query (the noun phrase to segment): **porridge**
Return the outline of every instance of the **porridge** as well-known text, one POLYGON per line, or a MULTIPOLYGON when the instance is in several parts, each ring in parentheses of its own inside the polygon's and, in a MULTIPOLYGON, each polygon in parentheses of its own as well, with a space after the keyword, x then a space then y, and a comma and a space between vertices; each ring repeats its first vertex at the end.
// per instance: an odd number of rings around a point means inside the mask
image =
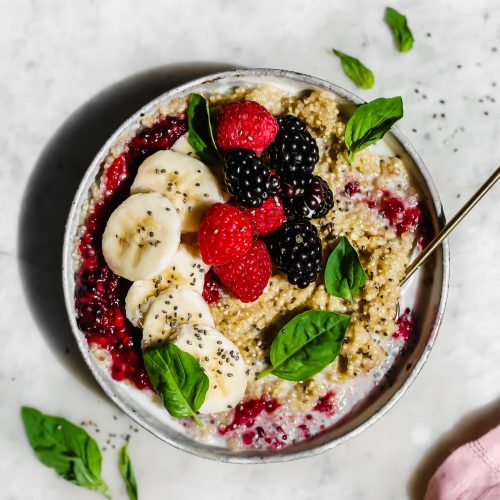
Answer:
POLYGON ((421 243, 422 212, 419 199, 401 159, 379 155, 368 149, 359 150, 349 159, 346 144, 347 117, 341 115, 333 93, 312 90, 295 96, 276 86, 266 85, 254 88, 240 87, 226 93, 205 95, 216 138, 213 151, 198 125, 203 119, 190 99, 176 99, 143 117, 138 133, 123 138, 112 148, 82 210, 80 230, 75 248, 77 320, 95 355, 108 366, 113 377, 147 391, 197 439, 219 439, 232 447, 279 448, 314 436, 340 419, 373 387, 373 381, 387 371, 411 333, 411 311, 396 318, 401 281, 415 247, 421 243), (181 383, 175 368, 181 366, 193 379, 181 383), (292 334, 297 345, 288 345, 292 334))

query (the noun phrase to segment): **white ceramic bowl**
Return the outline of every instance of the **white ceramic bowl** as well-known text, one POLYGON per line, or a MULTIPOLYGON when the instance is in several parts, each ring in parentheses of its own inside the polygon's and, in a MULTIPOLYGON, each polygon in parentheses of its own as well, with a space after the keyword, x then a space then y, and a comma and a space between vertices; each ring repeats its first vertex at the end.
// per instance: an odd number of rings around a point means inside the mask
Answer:
MULTIPOLYGON (((276 462, 311 456, 334 447, 358 434, 378 420, 398 401, 422 368, 433 345, 442 319, 448 290, 449 250, 446 242, 436 252, 430 263, 415 274, 402 297, 401 308, 411 307, 417 318, 415 336, 417 340, 390 371, 385 379, 361 405, 334 426, 309 440, 277 450, 231 450, 224 447, 196 441, 185 434, 179 424, 162 408, 152 402, 149 396, 127 384, 113 380, 108 370, 99 363, 90 351, 84 335, 77 326, 74 302, 75 281, 72 257, 82 204, 87 200, 89 189, 110 149, 121 136, 140 129, 140 117, 174 98, 185 96, 194 92, 223 92, 235 86, 271 83, 297 92, 310 89, 320 89, 330 91, 335 95, 341 109, 346 114, 352 113, 355 105, 363 103, 362 99, 331 83, 306 75, 287 71, 268 69, 247 69, 219 73, 195 80, 168 91, 139 110, 117 129, 98 153, 82 180, 71 207, 65 234, 63 256, 63 283, 66 305, 72 329, 83 356, 94 376, 108 396, 135 421, 161 439, 182 450, 210 459, 239 463, 276 462)), ((431 178, 420 157, 404 135, 395 126, 376 147, 381 151, 400 155, 409 171, 427 209, 435 232, 444 224, 444 215, 438 194, 431 178)))

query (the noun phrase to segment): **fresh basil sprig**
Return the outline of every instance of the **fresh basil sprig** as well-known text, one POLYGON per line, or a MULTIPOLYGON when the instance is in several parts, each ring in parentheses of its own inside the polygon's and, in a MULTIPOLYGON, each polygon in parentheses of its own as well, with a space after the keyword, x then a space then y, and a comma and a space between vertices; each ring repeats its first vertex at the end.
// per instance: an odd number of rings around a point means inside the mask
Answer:
POLYGON ((197 156, 204 162, 210 165, 220 163, 221 159, 216 146, 213 134, 210 118, 210 112, 208 102, 204 96, 195 93, 190 95, 187 112, 188 124, 188 142, 193 148, 197 156))
POLYGON ((138 493, 137 484, 131 461, 128 452, 128 444, 126 444, 119 450, 119 468, 120 474, 125 484, 128 496, 130 500, 138 500, 138 493))
POLYGON ((21 414, 26 433, 29 441, 39 460, 45 465, 54 469, 63 478, 79 486, 102 493, 107 498, 111 498, 108 487, 101 477, 102 456, 97 444, 84 429, 75 425, 63 418, 46 415, 36 409, 28 407, 22 407, 21 414))
POLYGON ((358 107, 348 122, 345 131, 345 142, 347 149, 347 160, 352 163, 355 153, 366 148, 380 139, 389 131, 393 124, 399 120, 403 115, 403 104, 401 96, 390 98, 379 98, 358 107))
POLYGON ((386 7, 385 14, 385 19, 392 32, 397 45, 400 52, 407 52, 412 49, 414 41, 413 35, 408 26, 407 18, 392 7, 386 7))
POLYGON ((343 236, 329 256, 326 267, 324 277, 326 290, 331 295, 352 301, 354 296, 364 285, 366 281, 366 274, 360 262, 359 257, 356 251, 352 246, 347 238, 343 236))
POLYGON ((373 87, 375 79, 372 71, 368 68, 358 59, 348 55, 336 49, 332 49, 334 54, 339 57, 345 74, 358 86, 365 89, 369 89, 373 87))
POLYGON ((311 377, 320 371, 333 361, 339 353, 345 333, 351 319, 350 315, 327 311, 310 310, 296 316, 281 329, 276 336, 271 346, 270 355, 271 367, 257 375, 257 380, 271 373, 280 378, 292 381, 301 381, 311 377))
POLYGON ((145 368, 152 384, 162 398, 164 406, 171 415, 178 418, 187 418, 192 417, 198 425, 202 425, 201 420, 195 414, 203 404, 209 385, 209 379, 200 366, 199 362, 190 354, 182 350, 172 343, 167 343, 146 350, 143 354, 145 368))

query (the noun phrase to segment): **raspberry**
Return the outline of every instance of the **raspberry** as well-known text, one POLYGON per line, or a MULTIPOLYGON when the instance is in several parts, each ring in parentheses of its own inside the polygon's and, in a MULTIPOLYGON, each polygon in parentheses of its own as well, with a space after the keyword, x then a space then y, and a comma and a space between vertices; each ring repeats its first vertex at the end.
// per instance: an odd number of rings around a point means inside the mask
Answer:
POLYGON ((225 264, 242 256, 250 249, 253 239, 253 231, 250 219, 236 207, 228 204, 217 203, 210 207, 201 219, 198 235, 198 244, 203 261, 208 264, 217 265, 225 264))
POLYGON ((252 302, 258 299, 261 295, 267 284, 270 277, 272 264, 268 251, 264 242, 258 240, 253 242, 252 246, 246 254, 238 259, 224 265, 216 266, 213 268, 216 274, 224 286, 237 298, 243 302, 252 302))
POLYGON ((257 235, 264 235, 276 231, 286 220, 283 205, 278 197, 275 196, 268 199, 258 208, 242 208, 242 211, 248 216, 252 223, 254 230, 257 235))
POLYGON ((220 299, 222 295, 222 290, 216 278, 216 276, 213 270, 209 270, 205 275, 204 280, 204 285, 202 295, 203 299, 209 304, 213 304, 217 303, 220 299))
POLYGON ((278 124, 273 115, 268 112, 266 108, 254 101, 244 101, 242 102, 235 102, 225 105, 222 109, 218 119, 216 135, 217 146, 223 150, 238 148, 252 150, 258 154, 262 153, 274 139, 278 131, 278 124))

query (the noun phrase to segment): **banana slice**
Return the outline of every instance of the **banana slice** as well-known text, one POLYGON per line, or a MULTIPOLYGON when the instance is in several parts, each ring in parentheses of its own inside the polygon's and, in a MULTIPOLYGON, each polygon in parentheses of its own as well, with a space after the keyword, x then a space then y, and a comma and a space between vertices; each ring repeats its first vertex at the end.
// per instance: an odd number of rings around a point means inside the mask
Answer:
POLYGON ((189 131, 183 135, 175 142, 171 148, 171 150, 184 155, 192 156, 196 157, 195 151, 189 143, 188 141, 189 131))
POLYGON ((213 327, 215 324, 208 305, 203 299, 201 295, 191 289, 187 286, 173 285, 159 295, 151 301, 149 309, 144 319, 142 346, 143 349, 167 340, 175 328, 181 324, 199 322, 213 327))
POLYGON ((171 200, 181 218, 181 232, 194 232, 198 230, 200 220, 205 211, 214 203, 224 201, 220 183, 208 167, 195 158, 173 151, 158 151, 146 159, 140 166, 131 188, 131 193, 158 192, 163 194, 171 200))
POLYGON ((247 384, 246 366, 237 347, 231 341, 216 330, 205 325, 187 324, 178 327, 171 337, 170 341, 196 358, 208 377, 210 385, 204 402, 199 411, 205 414, 226 411, 236 406, 244 397, 247 384))
POLYGON ((185 285, 200 294, 203 292, 204 276, 210 267, 203 262, 197 248, 181 242, 167 269, 156 275, 152 279, 136 281, 132 284, 125 299, 125 305, 126 315, 133 325, 137 327, 141 327, 143 322, 143 318, 148 311, 151 301, 162 292, 174 284, 178 284, 185 285))
POLYGON ((113 272, 131 281, 150 279, 168 266, 180 243, 180 230, 181 220, 170 200, 166 197, 158 193, 135 194, 128 198, 116 208, 109 218, 102 239, 102 249, 105 260, 113 272))

